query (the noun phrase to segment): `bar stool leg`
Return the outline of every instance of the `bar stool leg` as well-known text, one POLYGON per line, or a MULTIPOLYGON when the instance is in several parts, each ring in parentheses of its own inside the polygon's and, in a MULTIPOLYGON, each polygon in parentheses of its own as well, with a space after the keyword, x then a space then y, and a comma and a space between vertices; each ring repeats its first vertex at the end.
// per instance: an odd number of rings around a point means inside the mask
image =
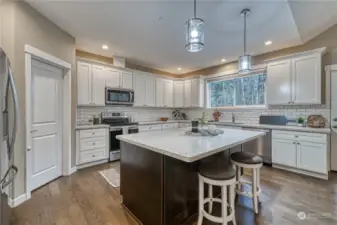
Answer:
POLYGON ((227 202, 227 186, 225 185, 224 184, 221 188, 222 204, 222 216, 223 220, 222 225, 227 225, 228 223, 227 218, 226 220, 227 216, 227 210, 228 212, 227 202))
POLYGON ((241 187, 240 183, 239 182, 241 178, 241 168, 238 166, 236 166, 236 183, 237 181, 236 186, 236 190, 238 190, 239 191, 241 187))
POLYGON ((259 169, 252 169, 253 171, 253 179, 252 186, 253 196, 253 200, 254 210, 257 215, 258 213, 258 204, 257 189, 257 170, 259 169))
POLYGON ((203 217, 203 213, 204 203, 203 205, 204 197, 204 185, 203 180, 199 178, 199 209, 198 220, 197 225, 202 225, 203 217))
POLYGON ((208 196, 210 199, 210 201, 208 205, 208 213, 210 214, 212 213, 213 205, 213 187, 210 183, 208 186, 208 196))
POLYGON ((232 210, 231 214, 232 212, 233 214, 233 221, 232 219, 233 225, 236 225, 235 210, 235 197, 236 193, 235 189, 235 185, 234 184, 230 186, 230 199, 229 203, 232 210))

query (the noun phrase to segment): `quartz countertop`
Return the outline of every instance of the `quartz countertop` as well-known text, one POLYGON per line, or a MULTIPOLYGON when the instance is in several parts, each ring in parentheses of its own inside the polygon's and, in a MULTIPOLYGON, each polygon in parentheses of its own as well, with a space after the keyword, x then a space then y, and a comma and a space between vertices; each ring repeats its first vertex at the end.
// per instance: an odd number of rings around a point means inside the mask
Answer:
POLYGON ((173 129, 136 133, 138 134, 121 135, 117 136, 117 139, 152 151, 172 157, 185 162, 193 162, 241 144, 265 135, 265 132, 221 128, 224 132, 223 134, 216 136, 189 136, 184 133, 189 129, 183 128, 181 129, 173 129))
POLYGON ((110 126, 106 124, 97 124, 95 125, 80 125, 76 126, 75 130, 76 128, 76 130, 91 129, 105 128, 109 128, 110 126))

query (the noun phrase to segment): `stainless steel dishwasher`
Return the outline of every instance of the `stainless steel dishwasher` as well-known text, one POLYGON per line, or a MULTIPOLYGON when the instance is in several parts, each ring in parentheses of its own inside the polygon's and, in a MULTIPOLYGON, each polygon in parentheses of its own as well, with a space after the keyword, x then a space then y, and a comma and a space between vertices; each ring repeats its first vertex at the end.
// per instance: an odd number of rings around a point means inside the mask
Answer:
POLYGON ((260 131, 266 132, 266 135, 254 140, 247 142, 242 145, 242 150, 246 152, 250 152, 260 156, 263 158, 263 162, 266 164, 271 164, 272 162, 272 157, 271 134, 271 130, 269 129, 249 128, 243 128, 243 130, 260 131))

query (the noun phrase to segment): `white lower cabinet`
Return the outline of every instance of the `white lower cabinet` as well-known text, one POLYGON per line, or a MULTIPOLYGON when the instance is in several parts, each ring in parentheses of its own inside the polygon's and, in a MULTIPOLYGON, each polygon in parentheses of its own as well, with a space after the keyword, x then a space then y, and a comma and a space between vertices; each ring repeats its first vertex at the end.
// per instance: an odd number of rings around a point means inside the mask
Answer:
POLYGON ((170 124, 162 124, 162 130, 167 129, 173 129, 174 128, 174 124, 172 123, 168 123, 170 124))
POLYGON ((153 131, 157 130, 161 130, 162 128, 161 124, 157 124, 155 125, 147 125, 139 126, 139 132, 153 131))
POLYGON ((273 130, 272 135, 272 160, 273 166, 283 169, 290 170, 296 172, 321 178, 326 179, 328 178, 330 153, 329 148, 329 138, 327 134, 323 134, 302 132, 296 132, 273 130))
POLYGON ((76 130, 76 165, 85 167, 88 163, 94 163, 101 160, 108 159, 109 155, 109 128, 95 128, 97 129, 76 130))

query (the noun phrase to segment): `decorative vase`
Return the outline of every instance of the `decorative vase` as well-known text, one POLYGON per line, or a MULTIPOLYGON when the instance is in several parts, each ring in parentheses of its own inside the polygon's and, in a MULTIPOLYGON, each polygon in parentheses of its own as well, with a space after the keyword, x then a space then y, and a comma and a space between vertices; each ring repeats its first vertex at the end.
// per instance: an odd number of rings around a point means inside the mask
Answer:
POLYGON ((198 131, 199 121, 193 121, 191 122, 192 124, 192 132, 197 133, 198 133, 198 131))

